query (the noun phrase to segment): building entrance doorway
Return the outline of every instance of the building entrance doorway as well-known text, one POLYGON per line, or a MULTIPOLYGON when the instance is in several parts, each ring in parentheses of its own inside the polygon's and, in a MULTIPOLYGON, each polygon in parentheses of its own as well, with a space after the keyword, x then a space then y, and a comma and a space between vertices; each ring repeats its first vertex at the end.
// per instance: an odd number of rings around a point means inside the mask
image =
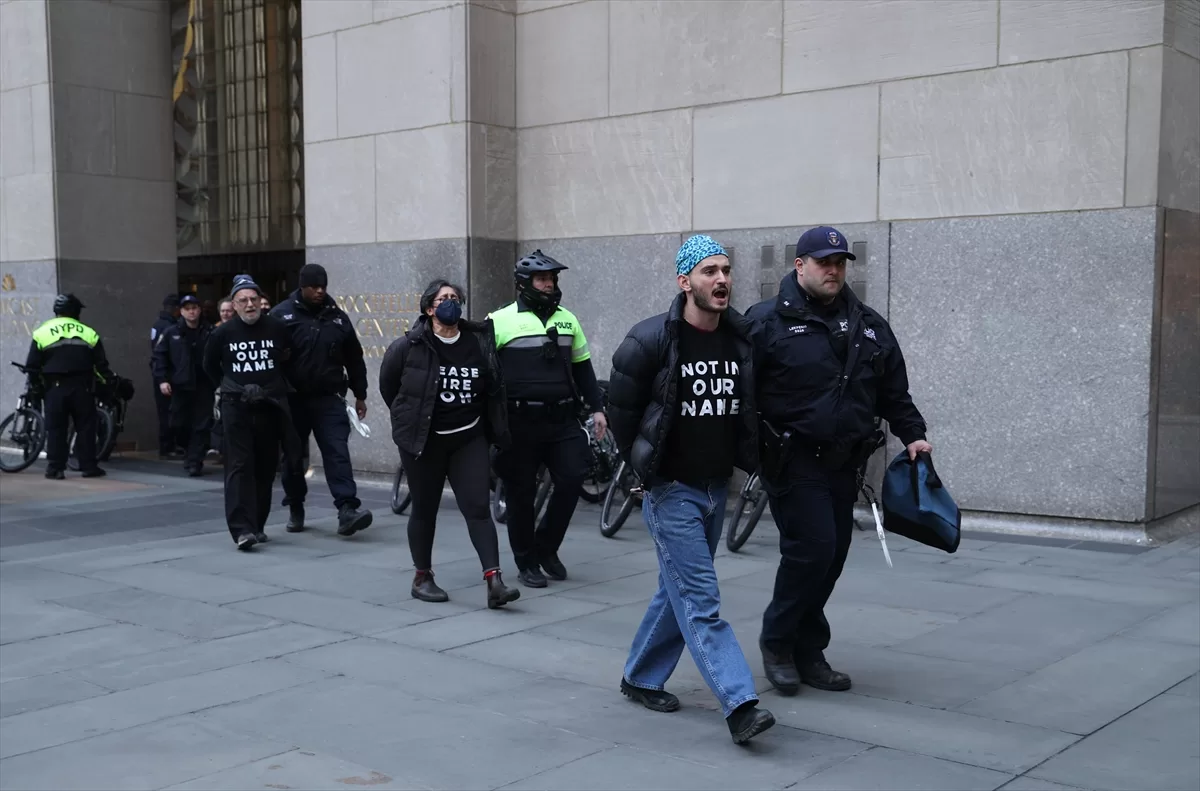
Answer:
POLYGON ((184 257, 178 259, 179 294, 192 293, 201 301, 205 318, 215 323, 217 318, 217 306, 220 300, 228 295, 237 274, 250 274, 262 289, 273 307, 298 287, 299 270, 305 264, 305 250, 294 250, 184 257))

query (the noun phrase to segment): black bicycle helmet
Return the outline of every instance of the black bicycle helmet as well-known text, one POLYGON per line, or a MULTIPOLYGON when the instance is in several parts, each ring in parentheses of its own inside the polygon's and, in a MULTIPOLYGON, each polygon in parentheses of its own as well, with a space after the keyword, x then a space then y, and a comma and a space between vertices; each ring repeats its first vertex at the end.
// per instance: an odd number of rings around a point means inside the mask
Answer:
POLYGON ((86 306, 73 294, 69 293, 67 294, 61 294, 56 297, 53 307, 53 311, 56 316, 63 316, 78 319, 82 309, 86 306))
POLYGON ((557 273, 568 268, 539 249, 517 261, 514 272, 515 285, 519 294, 535 308, 556 309, 563 295, 557 286, 557 273), (548 273, 554 277, 555 287, 552 293, 542 292, 533 286, 532 279, 534 274, 548 273))

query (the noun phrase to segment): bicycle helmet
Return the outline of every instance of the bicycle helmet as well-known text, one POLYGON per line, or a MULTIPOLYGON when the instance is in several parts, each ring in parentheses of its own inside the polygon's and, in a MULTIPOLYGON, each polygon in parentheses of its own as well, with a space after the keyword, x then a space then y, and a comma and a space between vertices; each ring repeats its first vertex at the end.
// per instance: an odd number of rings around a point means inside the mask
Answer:
POLYGON ((517 291, 534 308, 556 309, 561 299, 562 294, 557 285, 558 277, 557 273, 569 268, 538 250, 516 261, 514 278, 517 291), (533 286, 533 275, 545 273, 552 274, 556 288, 550 293, 542 292, 533 286))
POLYGON ((63 316, 76 319, 80 317, 81 310, 85 307, 81 301, 73 294, 61 294, 56 297, 53 307, 53 311, 56 316, 63 316))

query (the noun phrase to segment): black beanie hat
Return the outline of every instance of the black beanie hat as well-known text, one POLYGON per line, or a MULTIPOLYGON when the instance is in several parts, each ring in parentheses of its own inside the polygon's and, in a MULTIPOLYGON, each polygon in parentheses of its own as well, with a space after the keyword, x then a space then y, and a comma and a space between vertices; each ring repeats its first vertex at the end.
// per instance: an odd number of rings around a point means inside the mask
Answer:
POLYGON ((320 264, 306 264, 301 269, 299 273, 299 284, 301 288, 308 287, 318 287, 327 288, 328 284, 328 278, 326 270, 320 264))

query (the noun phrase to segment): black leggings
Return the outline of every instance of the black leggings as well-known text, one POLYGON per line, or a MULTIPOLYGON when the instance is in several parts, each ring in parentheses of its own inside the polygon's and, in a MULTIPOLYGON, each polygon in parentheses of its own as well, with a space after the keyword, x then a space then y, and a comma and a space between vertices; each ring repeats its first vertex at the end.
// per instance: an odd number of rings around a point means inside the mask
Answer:
POLYGON ((430 433, 420 459, 400 450, 412 500, 407 532, 414 565, 417 570, 430 570, 432 566, 432 551, 437 516, 444 484, 448 476, 459 509, 466 521, 470 537, 485 572, 500 567, 497 533, 489 511, 489 483, 490 465, 488 445, 480 426, 457 433, 445 435, 430 433))

